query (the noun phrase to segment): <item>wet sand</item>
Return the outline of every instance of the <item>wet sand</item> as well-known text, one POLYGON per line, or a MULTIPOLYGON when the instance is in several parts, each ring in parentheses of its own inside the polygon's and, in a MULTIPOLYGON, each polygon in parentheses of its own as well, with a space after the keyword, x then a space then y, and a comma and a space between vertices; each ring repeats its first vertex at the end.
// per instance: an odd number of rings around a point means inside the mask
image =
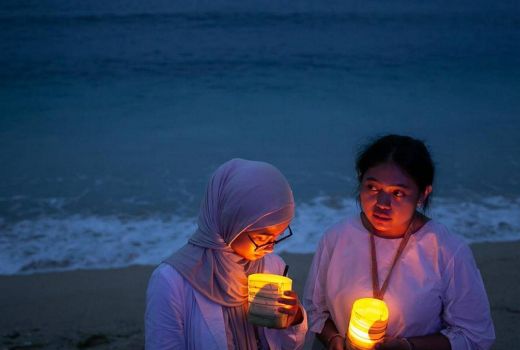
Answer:
MULTIPOLYGON (((145 289, 153 266, 136 266, 120 269, 96 270, 85 270, 17 276, 0 276, 0 349, 143 349, 143 322, 145 289)), ((516 348, 520 342, 520 302, 518 297, 520 290, 520 241, 504 243, 487 243, 471 245, 484 280, 490 301, 497 337, 494 349, 504 350, 516 348)), ((290 274, 294 282, 294 289, 301 295, 307 272, 312 259, 312 254, 290 254, 282 253, 283 257, 290 266, 290 274)))

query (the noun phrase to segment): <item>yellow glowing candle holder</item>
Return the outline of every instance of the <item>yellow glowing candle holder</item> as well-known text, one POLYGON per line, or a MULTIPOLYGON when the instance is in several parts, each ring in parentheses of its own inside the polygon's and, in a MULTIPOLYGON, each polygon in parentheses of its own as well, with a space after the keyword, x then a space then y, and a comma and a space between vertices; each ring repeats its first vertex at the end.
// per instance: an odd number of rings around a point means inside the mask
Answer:
POLYGON ((384 338, 388 322, 388 318, 389 314, 388 309, 384 301, 372 298, 363 298, 355 301, 352 308, 351 316, 347 336, 352 346, 357 349, 362 350, 369 350, 374 348, 374 346, 384 338))
POLYGON ((248 300, 249 304, 248 315, 248 321, 256 325, 274 328, 287 328, 287 315, 279 312, 278 307, 283 306, 277 300, 284 292, 292 289, 292 280, 287 277, 279 275, 259 273, 248 276, 248 300))

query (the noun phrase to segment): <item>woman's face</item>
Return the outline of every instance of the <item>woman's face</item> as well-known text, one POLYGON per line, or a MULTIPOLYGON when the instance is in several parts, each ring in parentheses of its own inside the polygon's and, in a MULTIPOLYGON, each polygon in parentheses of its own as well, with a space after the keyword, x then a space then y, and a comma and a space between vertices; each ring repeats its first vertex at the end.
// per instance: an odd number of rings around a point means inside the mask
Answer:
POLYGON ((274 244, 270 244, 255 250, 256 246, 258 246, 269 243, 273 243, 288 227, 288 223, 284 223, 266 227, 261 229, 245 231, 240 234, 230 245, 234 252, 248 260, 255 260, 259 259, 273 251, 274 244))
POLYGON ((367 170, 362 179, 360 186, 360 199, 362 210, 375 230, 384 235, 402 235, 406 230, 416 210, 419 201, 423 201, 431 191, 431 186, 428 186, 424 193, 420 193, 417 185, 414 180, 397 165, 392 162, 387 162, 375 166, 367 170))

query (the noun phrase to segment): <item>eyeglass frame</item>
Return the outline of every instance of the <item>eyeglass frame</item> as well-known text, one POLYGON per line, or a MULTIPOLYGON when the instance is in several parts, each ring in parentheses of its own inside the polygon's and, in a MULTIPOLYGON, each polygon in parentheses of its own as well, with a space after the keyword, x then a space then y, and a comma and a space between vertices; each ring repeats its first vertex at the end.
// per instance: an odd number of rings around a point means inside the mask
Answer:
POLYGON ((270 245, 274 245, 273 246, 285 240, 293 235, 292 229, 288 226, 289 233, 287 236, 280 238, 282 239, 271 241, 273 242, 269 242, 259 245, 253 240, 249 234, 247 234, 248 237, 255 247, 255 252, 259 249, 266 247, 270 245))

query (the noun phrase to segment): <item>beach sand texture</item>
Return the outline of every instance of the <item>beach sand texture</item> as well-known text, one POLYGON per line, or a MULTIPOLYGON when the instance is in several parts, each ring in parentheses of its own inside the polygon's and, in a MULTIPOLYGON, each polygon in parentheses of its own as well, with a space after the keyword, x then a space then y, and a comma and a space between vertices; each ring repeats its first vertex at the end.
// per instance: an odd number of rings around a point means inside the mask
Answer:
MULTIPOLYGON (((143 321, 145 292, 148 279, 153 267, 149 266, 137 266, 127 268, 103 270, 86 270, 18 276, 0 276, 0 349, 144 349, 143 321)), ((494 350, 516 349, 520 342, 520 303, 518 299, 520 292, 520 241, 506 243, 487 243, 471 245, 484 280, 490 301, 497 338, 494 350)), ((307 272, 312 259, 312 254, 284 254, 283 257, 290 266, 290 274, 293 280, 295 290, 301 295, 307 272)))

